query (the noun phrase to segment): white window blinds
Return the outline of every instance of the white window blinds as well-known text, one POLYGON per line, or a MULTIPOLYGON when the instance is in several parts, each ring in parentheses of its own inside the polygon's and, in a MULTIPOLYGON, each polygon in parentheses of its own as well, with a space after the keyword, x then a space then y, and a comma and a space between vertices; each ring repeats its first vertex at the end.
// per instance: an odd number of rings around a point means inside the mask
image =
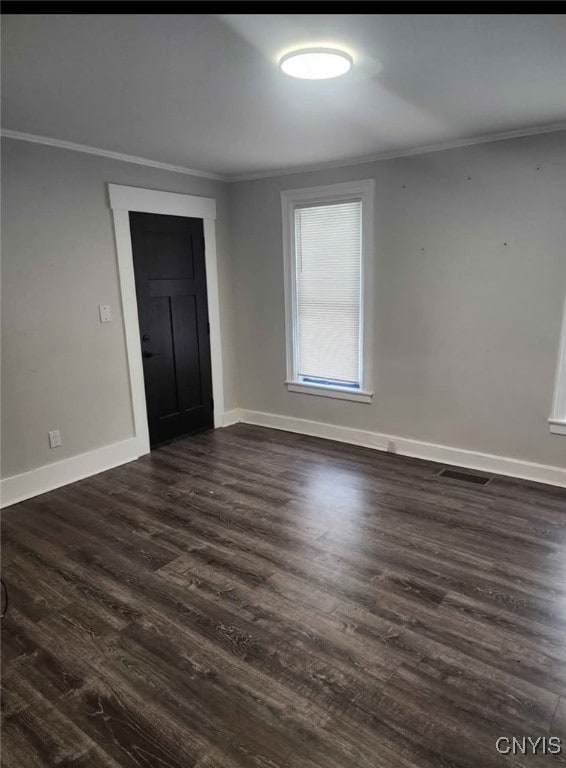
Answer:
POLYGON ((344 202, 295 208, 296 290, 296 335, 297 373, 300 380, 360 388, 361 276, 362 272, 361 233, 361 201, 344 202))

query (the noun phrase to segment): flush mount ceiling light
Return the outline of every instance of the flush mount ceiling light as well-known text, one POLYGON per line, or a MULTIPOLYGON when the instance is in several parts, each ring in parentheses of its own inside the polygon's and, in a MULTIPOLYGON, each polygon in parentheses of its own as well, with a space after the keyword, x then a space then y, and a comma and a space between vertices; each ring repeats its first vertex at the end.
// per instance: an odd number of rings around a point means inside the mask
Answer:
POLYGON ((280 59, 279 65, 283 72, 293 77, 312 80, 335 78, 348 72, 352 66, 352 57, 344 51, 331 48, 308 48, 289 52, 280 59))

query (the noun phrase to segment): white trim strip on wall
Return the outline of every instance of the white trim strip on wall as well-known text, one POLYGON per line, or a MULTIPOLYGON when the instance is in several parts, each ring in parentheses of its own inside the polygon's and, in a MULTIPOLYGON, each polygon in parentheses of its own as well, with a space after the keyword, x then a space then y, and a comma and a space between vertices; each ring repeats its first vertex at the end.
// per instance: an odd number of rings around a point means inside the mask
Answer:
POLYGON ((122 308, 122 320, 124 329, 129 375, 130 396, 134 426, 135 438, 138 442, 138 455, 147 454, 150 449, 149 429, 147 419, 145 389, 141 351, 141 343, 137 310, 137 302, 129 215, 127 210, 115 209, 112 211, 114 226, 114 230, 122 308))
MULTIPOLYGON (((566 468, 538 464, 520 460, 418 441, 413 439, 354 429, 313 421, 242 409, 234 409, 223 413, 222 426, 227 427, 240 422, 386 451, 390 440, 394 442, 398 454, 471 469, 558 486, 566 488, 566 468)), ((114 444, 2 480, 0 484, 1 506, 7 507, 24 500, 134 460, 140 457, 138 440, 131 438, 114 444)))
POLYGON ((498 141, 554 132, 566 131, 566 123, 556 123, 547 125, 494 133, 436 144, 420 146, 408 149, 374 154, 350 159, 343 159, 280 169, 265 170, 243 174, 228 176, 153 160, 146 158, 112 151, 82 144, 9 129, 1 129, 0 133, 3 137, 101 156, 116 160, 143 165, 167 171, 225 182, 236 182, 318 171, 395 159, 434 152, 459 148, 498 141))
POLYGON ((240 409, 234 409, 225 412, 222 425, 224 427, 228 427, 233 425, 242 421, 241 417, 241 413, 240 409))
POLYGON ((379 153, 350 159, 345 159, 281 169, 270 170, 230 176, 226 180, 230 182, 237 182, 276 177, 280 176, 307 173, 396 159, 446 150, 462 148, 474 145, 555 132, 566 131, 566 122, 496 133, 429 145, 425 145, 403 150, 379 153))
POLYGON ((205 261, 210 337, 213 400, 214 404, 214 427, 221 427, 223 422, 224 396, 220 310, 215 229, 216 201, 212 198, 118 185, 108 184, 109 198, 114 220, 124 326, 125 331, 135 434, 140 444, 140 455, 149 452, 149 440, 138 315, 129 216, 129 211, 182 216, 202 219, 205 243, 205 261))
POLYGON ((550 431, 555 434, 566 435, 566 295, 565 295, 562 320, 561 332, 559 344, 552 412, 548 420, 550 425, 550 431))
POLYGON ((210 218, 204 218, 203 223, 205 246, 205 263, 207 290, 210 353, 211 357, 212 387, 212 392, 214 404, 214 428, 223 427, 224 411, 224 378, 222 354, 220 303, 216 243, 216 230, 215 221, 210 218))
POLYGON ((224 177, 214 173, 149 159, 141 157, 68 141, 7 129, 1 129, 0 135, 4 137, 73 151, 105 157, 111 159, 155 168, 161 170, 219 181, 225 181, 224 177))
POLYGON ((3 479, 0 483, 0 497, 2 509, 24 500, 47 492, 68 484, 107 470, 139 458, 139 444, 137 438, 130 438, 125 440, 84 453, 13 476, 3 479))
POLYGON ((130 211, 214 220, 217 218, 216 209, 216 202, 214 198, 161 191, 152 189, 133 187, 114 184, 108 184, 110 207, 114 210, 118 209, 130 211))
POLYGON ((241 409, 229 412, 230 417, 225 426, 239 422, 317 437, 379 450, 387 451, 389 442, 394 442, 397 454, 465 468, 558 486, 566 488, 566 468, 534 463, 526 461, 447 446, 424 442, 414 439, 356 429, 275 414, 241 409))

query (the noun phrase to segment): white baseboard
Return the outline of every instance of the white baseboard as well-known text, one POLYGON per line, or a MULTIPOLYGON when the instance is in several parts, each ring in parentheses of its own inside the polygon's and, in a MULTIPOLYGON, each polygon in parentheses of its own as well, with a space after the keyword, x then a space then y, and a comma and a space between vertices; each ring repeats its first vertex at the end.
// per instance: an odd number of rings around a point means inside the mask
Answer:
POLYGON ((5 478, 0 481, 0 489, 1 507, 4 508, 38 495, 139 458, 145 452, 136 438, 131 438, 106 446, 20 474, 5 478))
MULTIPOLYGON (((418 441, 412 439, 268 413, 239 409, 234 409, 223 413, 222 426, 226 427, 239 422, 287 431, 385 451, 390 441, 394 442, 398 454, 466 468, 559 486, 566 487, 566 468, 539 464, 510 458, 418 441)), ((24 500, 134 460, 147 452, 137 438, 130 438, 113 444, 4 479, 0 481, 0 506, 4 508, 24 500)))
POLYGON ((272 428, 386 451, 389 442, 394 441, 398 454, 495 474, 499 474, 562 487, 566 487, 566 468, 533 463, 521 460, 419 441, 413 439, 356 429, 274 414, 245 410, 240 410, 240 421, 244 423, 272 428))
POLYGON ((240 409, 232 409, 224 412, 222 419, 222 427, 227 427, 240 422, 241 420, 241 413, 240 409))

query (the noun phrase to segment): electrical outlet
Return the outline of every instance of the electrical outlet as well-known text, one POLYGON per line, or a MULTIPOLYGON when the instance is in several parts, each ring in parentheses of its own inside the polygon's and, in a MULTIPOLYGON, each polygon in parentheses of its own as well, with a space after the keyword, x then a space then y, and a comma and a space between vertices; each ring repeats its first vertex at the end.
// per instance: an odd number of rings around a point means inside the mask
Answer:
POLYGON ((48 432, 50 449, 61 446, 61 436, 59 430, 52 430, 48 432))
POLYGON ((111 309, 110 305, 99 305, 99 314, 101 323, 111 322, 112 318, 111 309))
POLYGON ((396 449, 396 444, 395 442, 391 440, 392 441, 388 441, 387 446, 387 451, 392 453, 396 453, 397 447, 396 449))

